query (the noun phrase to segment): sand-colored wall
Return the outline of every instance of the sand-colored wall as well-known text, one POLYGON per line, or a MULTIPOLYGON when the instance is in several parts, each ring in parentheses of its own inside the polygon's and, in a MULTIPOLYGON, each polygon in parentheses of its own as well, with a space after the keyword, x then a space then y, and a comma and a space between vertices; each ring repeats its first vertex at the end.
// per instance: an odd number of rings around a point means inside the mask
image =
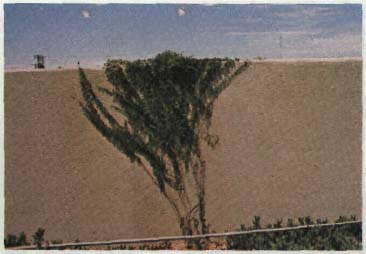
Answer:
MULTIPOLYGON (((206 151, 208 166, 207 193, 207 214, 211 229, 217 231, 234 230, 242 223, 250 223, 253 215, 260 215, 266 224, 280 218, 303 216, 326 217, 332 220, 340 215, 351 214, 361 215, 361 63, 352 61, 341 62, 305 63, 255 63, 225 90, 215 105, 212 130, 220 136, 220 143, 214 151, 206 151)), ((5 73, 5 233, 17 233, 23 230, 30 237, 38 227, 46 228, 46 238, 72 241, 78 238, 83 241, 144 237, 180 234, 174 215, 165 201, 146 176, 113 148, 88 122, 82 114, 78 105, 80 95, 77 71, 69 71, 5 73)), ((102 71, 88 71, 88 76, 95 85, 105 82, 102 71)))

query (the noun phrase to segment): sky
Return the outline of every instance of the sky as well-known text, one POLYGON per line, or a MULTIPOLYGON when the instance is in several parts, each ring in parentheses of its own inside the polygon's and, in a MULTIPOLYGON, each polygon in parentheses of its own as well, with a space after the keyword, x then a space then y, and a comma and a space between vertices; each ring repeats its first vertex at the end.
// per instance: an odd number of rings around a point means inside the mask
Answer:
POLYGON ((56 68, 60 65, 64 68, 76 67, 77 62, 80 61, 81 66, 100 68, 107 59, 123 59, 130 60, 152 57, 165 50, 171 50, 187 55, 197 57, 237 57, 247 59, 258 57, 271 58, 316 58, 361 57, 362 27, 362 6, 358 4, 318 5, 268 5, 261 4, 217 5, 147 4, 140 5, 120 4, 4 4, 4 37, 5 69, 32 68, 33 55, 40 54, 45 56, 46 68, 56 68))

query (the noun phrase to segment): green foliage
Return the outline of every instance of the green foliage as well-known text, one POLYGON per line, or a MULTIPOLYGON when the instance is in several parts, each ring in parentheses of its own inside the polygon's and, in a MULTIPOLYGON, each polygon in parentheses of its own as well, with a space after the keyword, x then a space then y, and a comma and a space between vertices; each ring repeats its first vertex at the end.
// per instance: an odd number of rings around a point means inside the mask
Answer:
POLYGON ((17 236, 12 234, 8 234, 5 239, 4 242, 5 247, 8 248, 20 246, 30 245, 28 241, 27 240, 26 235, 24 232, 20 232, 19 236, 17 238, 17 236))
MULTIPOLYGON (((71 248, 72 249, 81 250, 85 248, 81 246, 76 246, 71 248)), ((80 241, 78 237, 74 242, 76 243, 80 243, 80 241)))
POLYGON ((254 216, 254 219, 252 223, 253 223, 253 229, 259 229, 261 228, 260 221, 260 216, 254 216))
POLYGON ((172 249, 172 243, 169 241, 163 241, 161 242, 149 244, 124 244, 116 246, 113 246, 108 249, 113 250, 167 250, 172 249))
POLYGON ((39 228, 38 229, 32 237, 33 237, 33 244, 36 245, 37 250, 38 249, 42 249, 42 245, 44 241, 44 237, 45 229, 39 228))
MULTIPOLYGON (((362 226, 360 222, 355 224, 351 224, 321 227, 306 228, 272 232, 259 232, 250 234, 226 237, 228 249, 235 250, 357 250, 362 249, 362 226)), ((312 219, 309 217, 300 217, 298 220, 300 225, 313 225, 314 223, 312 219)), ((353 216, 349 217, 345 216, 341 216, 335 221, 338 222, 355 221, 357 217, 353 216)), ((260 228, 260 219, 257 215, 253 221, 253 227, 246 230, 251 230, 260 228)), ((271 225, 271 224, 266 228, 277 228, 281 227, 282 219, 271 225)), ((287 226, 290 227, 299 226, 294 223, 292 219, 288 219, 287 226)), ((322 224, 327 223, 327 220, 318 219, 316 224, 322 224)), ((242 232, 242 225, 240 228, 242 232)))
POLYGON ((18 246, 29 245, 28 240, 27 242, 26 234, 22 231, 19 235, 17 243, 18 246))
POLYGON ((208 232, 205 215, 205 179, 206 173, 205 162, 202 156, 202 143, 206 142, 210 147, 214 147, 219 141, 218 137, 209 133, 214 103, 218 96, 230 83, 233 77, 239 74, 249 66, 247 62, 238 66, 230 59, 211 58, 199 59, 184 56, 170 51, 166 51, 151 59, 131 61, 117 60, 108 60, 104 67, 105 73, 111 87, 98 87, 99 91, 110 97, 113 102, 106 106, 98 96, 83 70, 79 68, 80 82, 83 100, 80 104, 82 111, 95 128, 118 150, 129 158, 131 162, 141 166, 171 205, 177 216, 177 220, 184 235, 188 235, 208 232), (195 197, 189 198, 186 181, 189 173, 194 179, 195 197), (144 163, 150 164, 148 168, 144 163))
POLYGON ((4 242, 5 247, 13 247, 18 246, 17 243, 17 236, 12 234, 8 234, 5 239, 4 242))
POLYGON ((356 221, 356 217, 355 215, 351 215, 349 219, 347 216, 339 216, 339 217, 336 221, 336 223, 338 223, 350 221, 356 221))
POLYGON ((59 239, 54 239, 56 240, 51 240, 51 244, 62 244, 63 242, 63 241, 59 239))
MULTIPOLYGON (((190 57, 186 57, 170 51, 166 51, 151 59, 131 61, 115 60, 109 60, 104 67, 106 75, 113 88, 99 88, 100 91, 112 97, 114 104, 110 106, 123 117, 124 121, 117 121, 103 104, 94 91, 83 70, 79 70, 81 87, 84 100, 81 107, 85 115, 100 133, 120 151, 126 155, 131 161, 140 164, 144 158, 153 167, 153 174, 161 191, 164 192, 167 184, 175 190, 182 190, 182 179, 181 163, 188 171, 192 156, 200 156, 199 140, 204 139, 211 145, 215 145, 219 139, 208 134, 204 137, 201 136, 200 128, 204 122, 206 130, 208 130, 215 100, 221 92, 229 83, 233 75, 230 71, 234 70, 235 64, 233 60, 216 58, 210 59, 197 59, 190 57)), ((239 73, 245 69, 238 69, 235 75, 239 73)))
MULTIPOLYGON (((354 224, 331 225, 315 227, 297 228, 290 230, 285 228, 283 231, 261 232, 254 232, 247 234, 226 237, 226 245, 229 250, 358 250, 362 249, 362 223, 352 223, 354 224)), ((106 247, 111 250, 133 250, 137 249, 144 250, 151 250, 172 249, 172 245, 171 241, 161 241, 163 242, 148 244, 125 244, 106 247)), ((28 245, 25 233, 21 232, 19 236, 8 234, 5 240, 5 248, 28 245)), ((43 246, 44 240, 44 229, 39 228, 33 236, 34 242, 38 249, 48 249, 48 240, 43 246)), ((287 227, 306 226, 314 226, 313 218, 309 217, 299 217, 299 220, 305 224, 295 224, 293 219, 287 219, 287 227)), ((251 226, 247 227, 242 223, 238 231, 247 231, 263 229, 260 223, 261 218, 255 215, 251 226)), ((186 247, 188 248, 201 249, 206 249, 210 240, 207 238, 195 239, 196 243, 186 247)), ((341 216, 335 221, 338 223, 356 221, 356 216, 341 216)), ((281 218, 273 224, 268 224, 266 228, 280 228, 283 222, 281 218)), ((326 224, 328 220, 316 219, 317 224, 326 224)), ((61 244, 63 240, 52 240, 51 244, 61 244)), ((67 249, 88 249, 88 247, 70 247, 67 249)), ((78 238, 75 243, 80 242, 78 238)))
POLYGON ((289 218, 288 217, 287 226, 288 227, 293 227, 294 225, 293 219, 289 218))

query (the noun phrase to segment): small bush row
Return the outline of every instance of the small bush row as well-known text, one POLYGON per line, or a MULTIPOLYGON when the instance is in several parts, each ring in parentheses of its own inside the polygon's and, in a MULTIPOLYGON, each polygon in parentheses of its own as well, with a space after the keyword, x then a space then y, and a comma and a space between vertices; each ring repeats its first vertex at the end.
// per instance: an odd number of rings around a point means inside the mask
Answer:
MULTIPOLYGON (((362 249, 362 227, 361 223, 356 223, 352 224, 338 225, 303 228, 298 229, 268 232, 258 232, 242 235, 230 236, 225 238, 226 248, 230 250, 358 250, 362 249)), ((261 218, 258 216, 254 216, 252 223, 248 228, 242 223, 237 231, 247 231, 261 229, 268 229, 309 225, 324 224, 329 222, 325 219, 318 219, 314 220, 310 217, 299 217, 297 220, 289 219, 285 222, 281 218, 272 224, 268 224, 263 228, 261 224, 261 218)), ((106 247, 110 250, 153 250, 172 249, 172 245, 170 241, 163 241, 165 242, 150 244, 125 244, 106 247)), ((19 236, 8 234, 4 241, 6 248, 30 245, 24 232, 20 232, 19 236)), ((45 230, 40 228, 32 235, 33 243, 37 249, 48 249, 49 242, 44 239, 45 230)), ((356 216, 340 216, 334 223, 356 221, 356 216)), ((52 240, 50 244, 62 244, 62 240, 52 240)), ((70 249, 88 249, 88 247, 74 247, 70 249)), ((80 242, 77 238, 76 243, 80 242)))
MULTIPOLYGON (((4 240, 4 244, 6 248, 9 248, 23 246, 28 246, 32 244, 27 240, 26 234, 24 232, 20 232, 18 237, 16 234, 8 234, 4 240)), ((32 236, 33 240, 32 242, 34 246, 35 245, 37 249, 42 249, 42 245, 43 247, 43 244, 45 249, 49 245, 49 241, 45 241, 44 237, 45 229, 39 228, 38 229, 32 236)), ((64 242, 61 240, 51 240, 51 244, 61 244, 64 242)))
MULTIPOLYGON (((299 229, 269 232, 259 232, 243 235, 231 236, 226 238, 227 245, 227 249, 236 250, 358 250, 362 249, 362 227, 361 223, 318 227, 303 228, 299 229)), ((268 224, 265 228, 272 229, 270 228, 293 227, 305 225, 325 224, 329 221, 320 219, 314 220, 309 217, 299 217, 296 224, 293 219, 288 219, 286 224, 281 218, 272 224, 268 224)), ((250 227, 246 228, 244 224, 241 225, 239 231, 262 229, 259 216, 255 216, 250 227)), ((335 222, 337 223, 351 221, 356 221, 356 216, 340 216, 335 222)))

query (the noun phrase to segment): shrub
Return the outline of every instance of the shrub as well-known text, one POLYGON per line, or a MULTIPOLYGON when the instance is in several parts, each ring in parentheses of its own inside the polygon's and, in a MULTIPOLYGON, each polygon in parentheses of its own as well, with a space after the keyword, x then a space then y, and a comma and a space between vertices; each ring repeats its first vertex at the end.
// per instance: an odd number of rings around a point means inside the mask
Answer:
POLYGON ((29 245, 29 243, 27 241, 26 234, 22 231, 19 235, 17 242, 17 246, 29 245))
POLYGON ((37 249, 42 249, 42 245, 44 241, 44 237, 45 229, 39 228, 38 229, 32 237, 33 237, 33 242, 36 246, 37 249))
POLYGON ((4 244, 6 248, 10 248, 13 247, 29 245, 29 244, 27 241, 26 235, 24 232, 20 232, 19 237, 16 237, 18 236, 12 234, 8 234, 4 240, 4 244))
MULTIPOLYGON (((362 226, 360 222, 355 224, 335 225, 334 226, 320 227, 305 228, 290 230, 267 232, 258 232, 251 234, 232 236, 226 238, 228 249, 237 250, 358 250, 362 249, 362 226)), ((313 225, 314 223, 312 219, 309 217, 299 217, 298 220, 300 225, 313 225)), ((356 216, 346 217, 348 216, 341 216, 335 221, 337 222, 356 221, 356 216)), ((268 228, 277 228, 281 227, 282 220, 278 220, 274 225, 269 224, 268 228)), ((253 221, 254 229, 258 227, 260 219, 259 216, 255 216, 253 221)), ((299 226, 294 224, 292 219, 288 219, 287 225, 290 227, 299 226)), ((318 219, 316 224, 322 224, 327 223, 327 220, 318 219)))
POLYGON ((64 242, 62 240, 58 239, 54 240, 51 240, 51 244, 61 244, 64 242))
POLYGON ((17 236, 12 234, 8 234, 4 241, 5 247, 13 247, 17 246, 17 236))

